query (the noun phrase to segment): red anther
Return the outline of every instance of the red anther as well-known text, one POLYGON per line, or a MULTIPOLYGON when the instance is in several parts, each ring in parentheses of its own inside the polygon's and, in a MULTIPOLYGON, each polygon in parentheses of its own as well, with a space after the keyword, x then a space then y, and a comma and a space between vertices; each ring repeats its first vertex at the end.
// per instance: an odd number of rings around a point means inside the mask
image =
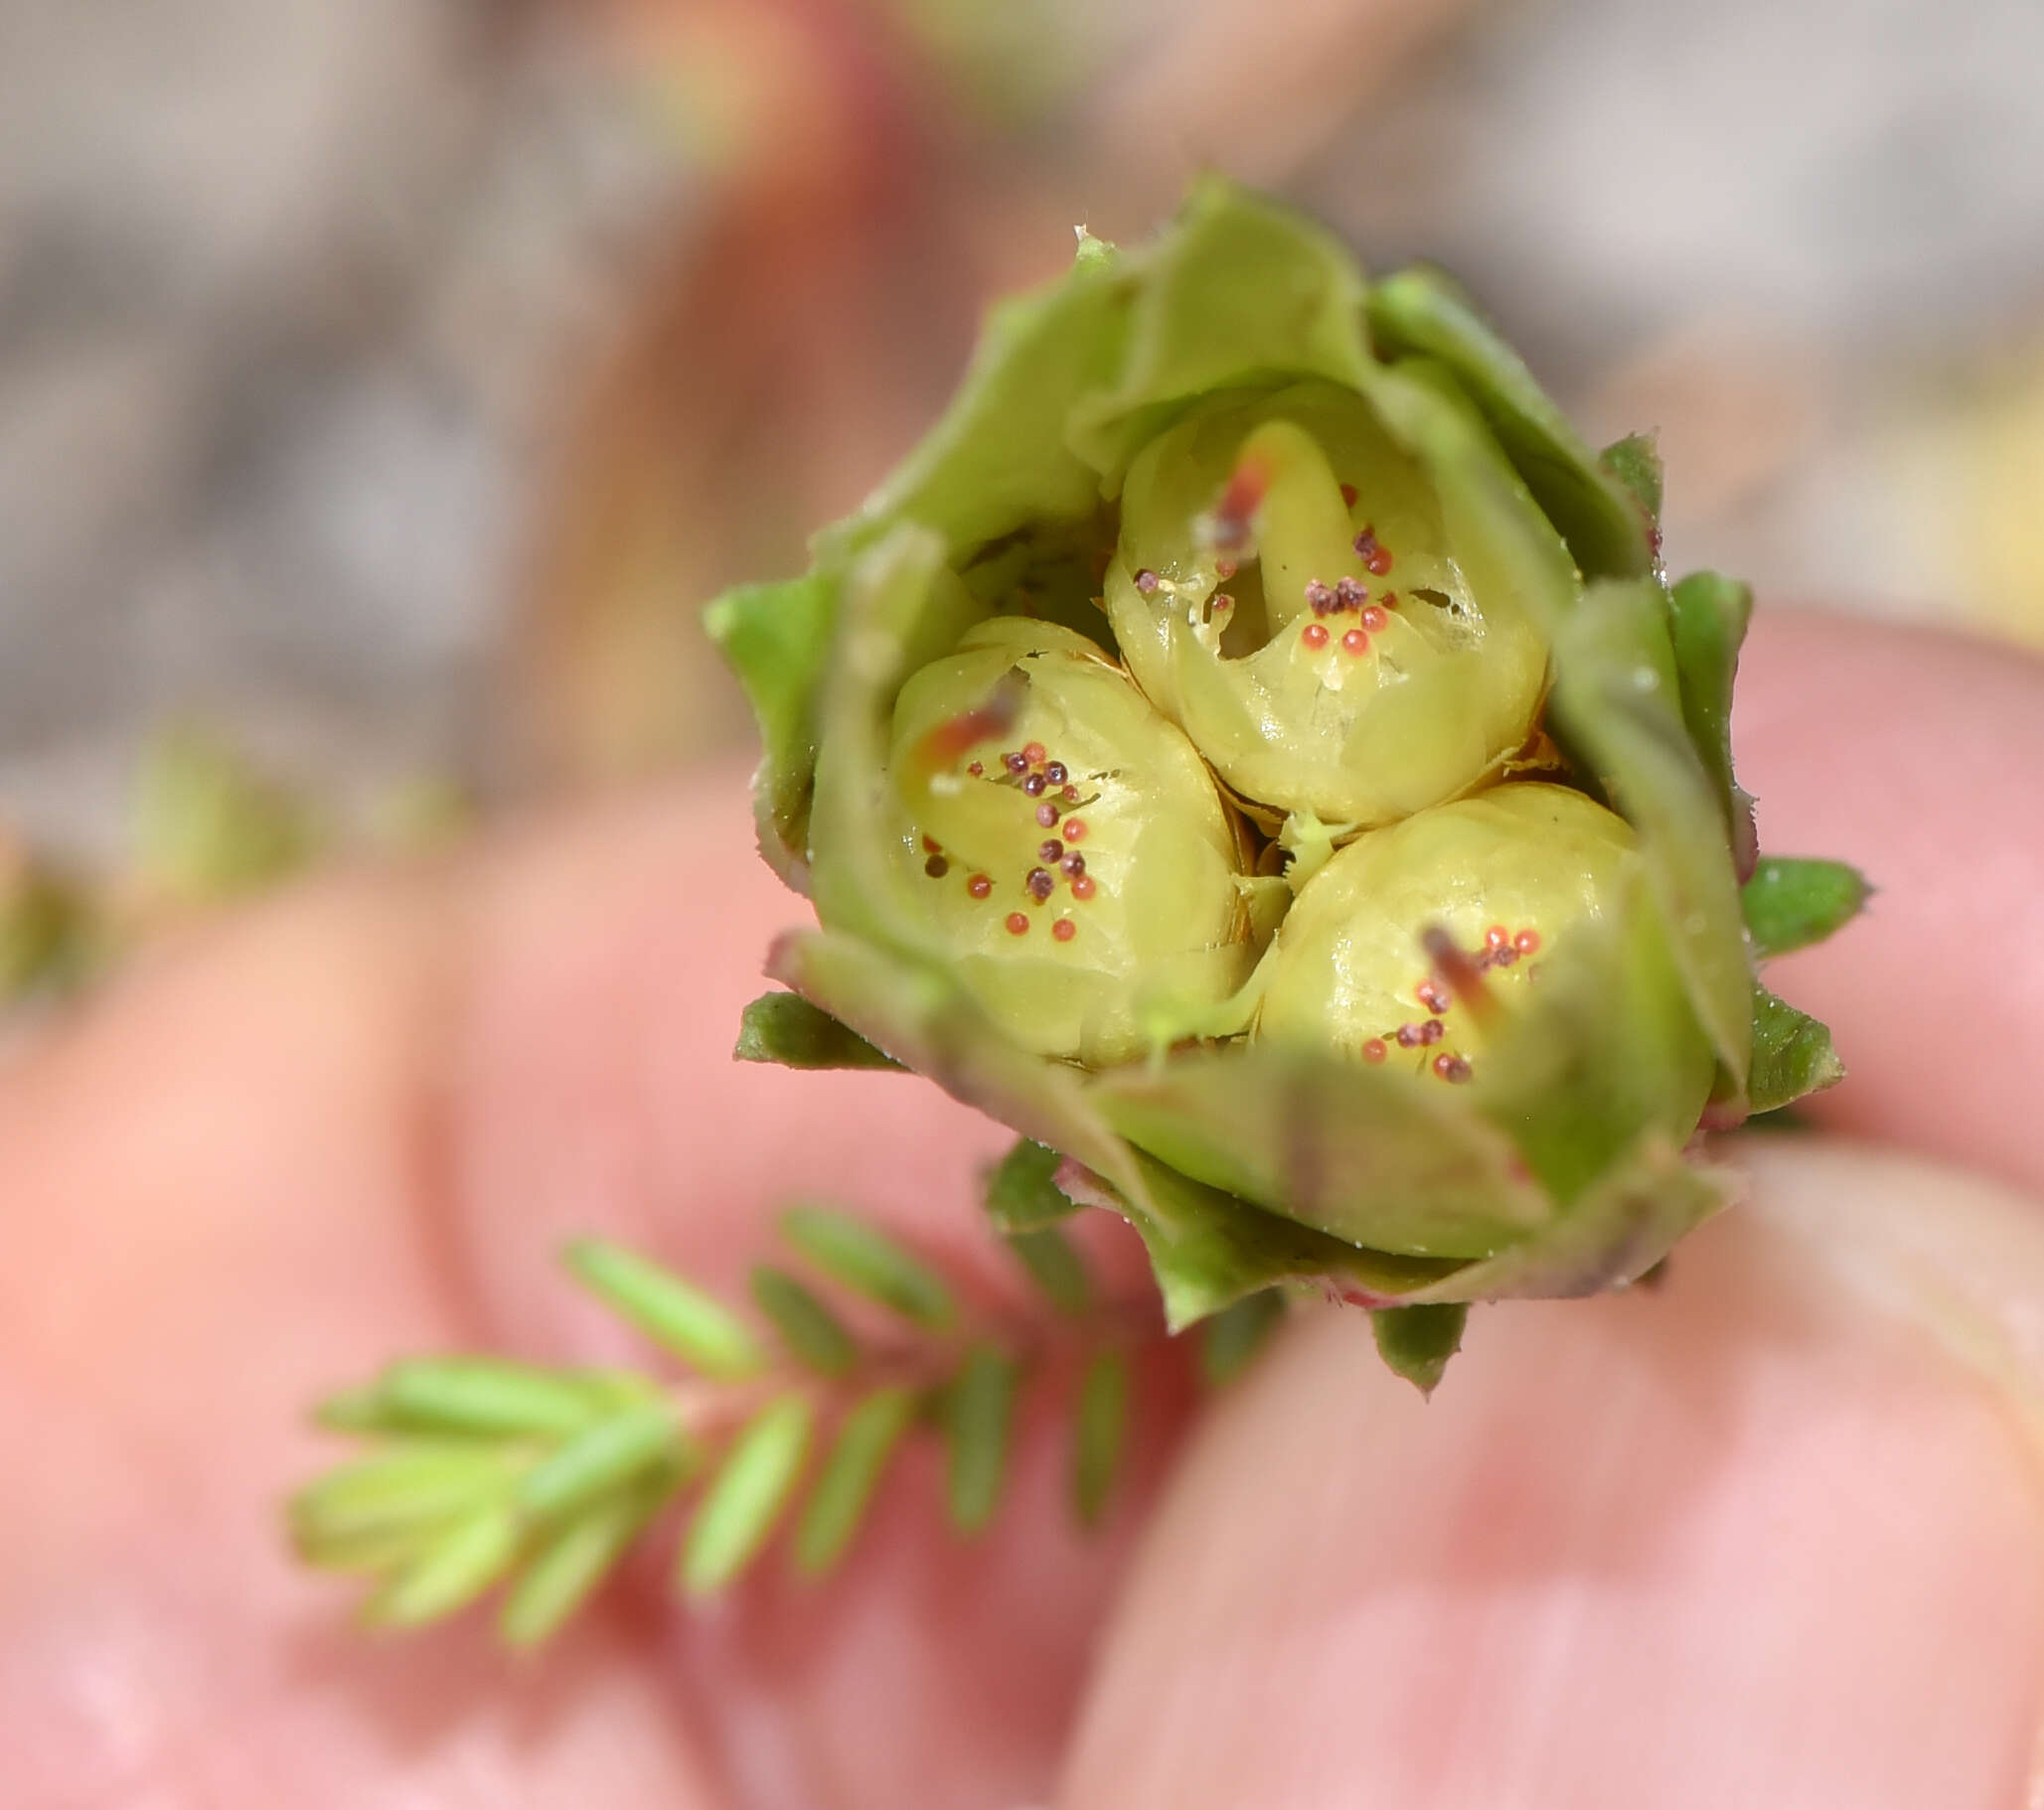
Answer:
POLYGON ((1442 1040, 1445 1035, 1445 1025, 1437 1018, 1430 1018, 1422 1023, 1420 1041, 1423 1046, 1429 1046, 1442 1040))
POLYGON ((1307 602, 1317 615, 1324 615, 1335 605, 1336 595, 1333 589, 1319 579, 1309 580, 1303 590, 1307 602))
POLYGON ((975 873, 968 879, 967 888, 971 896, 977 899, 984 899, 991 895, 992 885, 991 877, 983 873, 975 873))
POLYGON ((1054 888, 1054 878, 1046 868, 1040 866, 1031 869, 1024 880, 1025 889, 1038 904, 1047 901, 1054 888))
POLYGON ((1339 488, 1344 507, 1352 508, 1357 498, 1358 492, 1354 486, 1345 482, 1340 484, 1339 488))
POLYGON ((1058 864, 1067 877, 1075 878, 1085 871, 1086 863, 1084 854, 1073 850, 1064 854, 1058 864))
POLYGON ((1498 967, 1509 967, 1517 960, 1516 951, 1509 944, 1492 953, 1493 963, 1498 967))
POLYGON ((1371 633, 1380 633, 1387 626, 1388 614, 1382 607, 1372 604, 1363 609, 1360 620, 1363 628, 1371 633))
POLYGON ((1052 936, 1060 942, 1069 942, 1076 933, 1076 926, 1073 920, 1061 917, 1052 924, 1052 936))
POLYGON ((1343 634, 1340 644, 1343 651, 1352 656, 1360 656, 1368 651, 1370 643, 1368 635, 1362 629, 1350 629, 1343 634))
POLYGON ((1022 752, 1025 763, 1033 768, 1043 765, 1047 758, 1047 751, 1042 743, 1034 740, 1025 744, 1022 752))
POLYGON ((1413 1021, 1400 1025, 1395 1034, 1397 1043, 1402 1047, 1408 1048, 1419 1047, 1425 1040, 1423 1026, 1413 1021))
POLYGON ((1062 824, 1061 830, 1063 838, 1068 842, 1075 842, 1083 839, 1087 831, 1087 827, 1083 819, 1069 818, 1062 824))
POLYGON ((1020 911, 1009 914, 1005 922, 1007 930, 1012 934, 1018 936, 1025 934, 1029 927, 1029 918, 1020 911))
POLYGON ((1063 845, 1059 840, 1052 838, 1042 842, 1038 848, 1039 859, 1047 863, 1057 861, 1063 854, 1063 845))
POLYGON ((1539 949, 1541 940, 1536 930, 1526 929, 1517 933, 1513 940, 1513 947, 1519 955, 1530 955, 1539 949))
POLYGON ((1375 1065, 1381 1063, 1386 1059, 1387 1049, 1385 1042, 1380 1038, 1370 1038, 1362 1046, 1362 1053, 1364 1060, 1375 1065))
POLYGON ((1358 580, 1344 575, 1337 582, 1335 588, 1336 599, 1337 608, 1358 608, 1366 602, 1368 593, 1358 580))
POLYGON ((982 762, 974 761, 968 766, 967 773, 974 778, 984 777, 984 766, 982 762))
POLYGON ((1509 934, 1503 926, 1493 926, 1485 933, 1485 946, 1491 951, 1494 952, 1507 946, 1510 940, 1509 934))
POLYGON ((1090 873, 1081 873, 1072 879, 1070 888, 1074 898, 1082 901, 1091 899, 1094 895, 1097 884, 1090 873))
POLYGON ((1158 575, 1150 568, 1140 568, 1135 572, 1133 581, 1140 593, 1146 596, 1153 594, 1158 588, 1160 581, 1158 575))
POLYGON ((1237 561, 1231 558, 1221 557, 1216 560, 1215 565, 1216 578, 1223 582, 1232 578, 1238 569, 1237 561))
POLYGON ((1023 755, 1018 751, 1009 751, 1002 756, 1004 767, 1011 773, 1019 774, 1025 771, 1027 763, 1023 755))
POLYGON ((1035 819, 1040 828, 1050 829, 1057 825, 1059 817, 1059 810, 1056 804, 1046 800, 1036 806, 1035 819))
POLYGON ((1301 641, 1310 650, 1317 651, 1326 647, 1329 640, 1329 631, 1318 622, 1307 625, 1301 632, 1301 641))
POLYGON ((923 848, 926 853, 938 853, 942 851, 941 844, 937 839, 926 833, 921 838, 923 848))
POLYGON ((1458 1055, 1444 1053, 1435 1058, 1432 1065, 1434 1073, 1443 1080, 1452 1083, 1460 1083, 1468 1081, 1471 1075, 1471 1066, 1467 1059, 1458 1055))
POLYGON ((1058 787, 1064 786, 1069 777, 1068 770, 1061 761, 1051 761, 1045 766, 1044 775, 1047 785, 1058 787))
POLYGON ((1494 1019, 1500 1008, 1481 979, 1492 963, 1488 953, 1472 957, 1461 948, 1444 928, 1437 924, 1427 926, 1421 933, 1421 944, 1451 997, 1467 1006, 1479 1022, 1488 1023, 1494 1019))
POLYGON ((928 877, 937 878, 945 877, 949 870, 948 860, 941 854, 932 854, 926 860, 924 870, 928 877))
POLYGON ((1022 789, 1026 796, 1033 798, 1041 796, 1047 788, 1048 781, 1041 772, 1029 772, 1022 782, 1022 789))
POLYGON ((1071 784, 1065 784, 1060 791, 1060 798, 1067 805, 1079 803, 1079 795, 1077 787, 1071 784))
POLYGON ((1378 546, 1364 556, 1365 567, 1372 575, 1379 576, 1387 574, 1392 567, 1393 561, 1392 555, 1388 549, 1378 546))

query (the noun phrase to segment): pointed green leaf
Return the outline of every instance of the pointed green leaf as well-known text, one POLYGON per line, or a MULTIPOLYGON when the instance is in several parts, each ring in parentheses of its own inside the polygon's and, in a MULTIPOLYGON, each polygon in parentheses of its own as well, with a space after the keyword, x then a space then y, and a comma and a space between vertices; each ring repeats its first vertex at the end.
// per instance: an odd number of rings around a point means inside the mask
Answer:
POLYGON ((1520 360, 1454 282, 1438 269, 1415 267, 1394 273, 1371 288, 1367 316, 1381 353, 1439 360, 1475 401, 1507 454, 1587 576, 1642 577, 1653 568, 1646 521, 1631 492, 1596 460, 1520 360))
POLYGON ((807 1398, 786 1395, 768 1404, 737 1434, 697 1508, 680 1555, 679 1584, 690 1597, 713 1594, 735 1581, 762 1549, 787 1505, 798 1481, 813 1432, 815 1412, 807 1398))
POLYGON ((571 1244, 563 1256, 567 1268, 583 1283, 650 1338, 708 1378, 735 1381, 759 1372, 768 1358, 749 1328, 712 1297, 665 1268, 605 1241, 584 1238, 571 1244))
POLYGON ((650 1477, 619 1493, 591 1502, 545 1537, 507 1594, 498 1627, 503 1640, 516 1649, 531 1649, 545 1642, 584 1603, 670 1497, 679 1472, 650 1477))
POLYGON ((508 1505, 482 1508, 454 1524, 364 1607, 364 1617, 371 1625, 415 1627, 457 1612, 484 1592, 510 1570, 519 1553, 520 1529, 517 1515, 508 1505))
POLYGON ((741 1061, 776 1064, 797 1069, 844 1069, 876 1068, 898 1069, 900 1065, 824 1011, 793 992, 771 992, 753 1000, 744 1009, 733 1059, 741 1061))
POLYGON ((586 1424, 599 1409, 595 1400, 572 1376, 504 1359, 467 1357, 405 1360, 388 1369, 377 1390, 391 1424, 410 1431, 507 1435, 573 1433, 586 1424))
POLYGON ((1072 1449, 1072 1484, 1076 1511, 1082 1524, 1090 1526, 1098 1521, 1121 1465, 1126 1445, 1129 1411, 1130 1379, 1126 1355, 1110 1347, 1095 1354, 1081 1379, 1072 1449))
POLYGON ((1451 1358, 1459 1351, 1469 1309, 1464 1303, 1380 1309, 1370 1315, 1378 1350, 1388 1367, 1429 1397, 1439 1383, 1451 1358))
POLYGON ((1692 741, 1715 788, 1739 877, 1751 874, 1757 854, 1753 800, 1735 782, 1731 748, 1731 705, 1739 653, 1750 621, 1752 602, 1749 586, 1708 571, 1689 574, 1666 592, 1668 625, 1678 678, 1681 709, 1692 741))
POLYGON ((1846 863, 1829 860, 1764 856, 1742 890, 1742 906, 1757 958, 1768 959, 1824 941, 1863 910, 1871 890, 1863 874, 1846 863))
POLYGON ((791 1208, 780 1221, 783 1235, 815 1266, 845 1286, 886 1307, 925 1331, 942 1332, 956 1320, 956 1306, 944 1282, 926 1265, 860 1218, 843 1212, 814 1205, 791 1208))
POLYGON ((998 1506, 1006 1473, 1019 1372, 1016 1361, 996 1346, 982 1341, 971 1348, 944 1398, 943 1419, 948 1447, 947 1502, 953 1524, 964 1534, 977 1534, 989 1524, 998 1506))
POLYGON ((810 1577, 821 1577, 836 1566, 855 1538, 885 1469, 916 1417, 920 1405, 915 1391, 892 1385, 869 1393, 847 1415, 804 1511, 794 1537, 793 1554, 798 1569, 810 1577))
POLYGON ((756 1303, 774 1325, 785 1347, 795 1359, 822 1375, 834 1377, 848 1373, 858 1361, 859 1350, 855 1339, 829 1307, 798 1280, 771 1266, 759 1265, 751 1272, 751 1289, 756 1303))
POLYGON ((1062 1158, 1058 1151, 1029 1138, 1022 1138, 988 1175, 985 1205, 998 1230, 1011 1235, 1049 1226, 1078 1210, 1077 1205, 1058 1189, 1054 1178, 1062 1158))
POLYGON ((1064 1314, 1075 1317, 1083 1315, 1091 1305, 1093 1291, 1089 1275, 1078 1253, 1065 1236, 1054 1226, 1042 1226, 1032 1231, 1009 1235, 1008 1243, 1051 1305, 1064 1314))
POLYGON ((1773 1112, 1812 1092, 1829 1087, 1844 1078, 1845 1068, 1834 1052, 1827 1027, 1754 983, 1754 1064, 1748 1090, 1748 1105, 1754 1114, 1773 1112))
POLYGON ((549 1519, 573 1513, 660 1464, 679 1462, 685 1444, 671 1405, 657 1401, 631 1406, 598 1421, 571 1436, 527 1475, 518 1492, 518 1505, 527 1515, 549 1519))
POLYGON ((1257 1356, 1286 1315, 1286 1300, 1282 1290, 1273 1286, 1245 1296, 1202 1323, 1199 1368, 1208 1386, 1220 1387, 1234 1380, 1257 1356))

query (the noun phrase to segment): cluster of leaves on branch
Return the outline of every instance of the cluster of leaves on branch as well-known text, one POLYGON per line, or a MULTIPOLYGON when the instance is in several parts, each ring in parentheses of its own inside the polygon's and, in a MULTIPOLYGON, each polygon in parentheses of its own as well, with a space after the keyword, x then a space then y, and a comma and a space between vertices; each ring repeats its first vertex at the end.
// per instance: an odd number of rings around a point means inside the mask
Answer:
MULTIPOLYGON (((538 1644, 560 1626, 664 1513, 686 1507, 672 1565, 676 1589, 694 1599, 724 1589, 751 1569, 781 1531, 793 1574, 812 1581, 832 1572, 852 1548, 882 1479, 906 1441, 929 1434, 945 1447, 945 1509, 962 1536, 986 1529, 1002 1501, 1020 1397, 1032 1374, 1070 1375, 1068 1479, 1074 1512, 1089 1525, 1103 1512, 1126 1453, 1133 1345, 1156 1327, 1154 1306, 1106 1300, 1078 1251, 1051 1220, 1069 1207, 1048 1186, 1048 1152, 1022 1144, 990 1177, 989 1202, 1042 1303, 1038 1313, 1001 1316, 979 1311, 939 1271, 859 1217, 812 1205, 788 1209, 779 1227, 797 1268, 761 1263, 750 1274, 751 1314, 735 1310, 682 1276, 608 1242, 581 1241, 565 1255, 570 1274, 683 1368, 679 1378, 603 1368, 543 1367, 480 1354, 406 1360, 319 1407, 320 1424, 366 1441, 366 1452, 304 1486, 288 1505, 289 1529, 306 1564, 372 1579, 366 1621, 404 1627, 438 1620, 502 1584, 499 1630, 515 1646, 538 1644), (861 1335, 831 1290, 883 1310, 884 1335, 861 1335)), ((1214 1323, 1204 1346, 1206 1375, 1223 1382, 1249 1360, 1281 1310, 1275 1297, 1259 1297, 1214 1323)))

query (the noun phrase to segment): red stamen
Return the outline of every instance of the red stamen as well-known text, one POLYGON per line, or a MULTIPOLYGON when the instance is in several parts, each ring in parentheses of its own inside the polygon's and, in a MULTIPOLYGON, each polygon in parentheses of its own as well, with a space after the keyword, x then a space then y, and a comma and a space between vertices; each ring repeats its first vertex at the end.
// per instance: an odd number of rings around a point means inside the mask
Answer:
POLYGON ((984 899, 991 895, 992 885, 991 877, 983 873, 975 873, 968 879, 967 888, 971 896, 977 899, 984 899))
POLYGON ((1387 1057, 1387 1046, 1382 1038, 1370 1038, 1362 1046, 1362 1054, 1365 1061, 1374 1064, 1381 1064, 1387 1057))
POLYGON ((1052 936, 1060 942, 1069 942, 1076 933, 1076 924, 1066 917, 1054 921, 1052 928, 1052 936))
POLYGON ((1075 842, 1083 839, 1088 831, 1084 820, 1077 818, 1069 818, 1062 824, 1061 833, 1066 841, 1075 842))
POLYGON ((1519 955, 1531 955, 1540 948, 1541 940, 1536 930, 1526 929, 1517 933, 1513 940, 1513 946, 1519 955))
POLYGON ((1032 767, 1042 766, 1047 758, 1047 751, 1042 743, 1034 740, 1025 744, 1022 751, 1025 763, 1032 767))
POLYGON ((1094 895, 1097 884, 1090 873, 1082 873, 1072 879, 1070 888, 1074 898, 1083 901, 1091 899, 1094 895))
POLYGON ((1368 635, 1360 629, 1351 629, 1343 634, 1340 645, 1344 652, 1352 656, 1360 656, 1367 652, 1370 644, 1368 635))
POLYGON ((1022 912, 1012 912, 1006 919, 1006 928, 1012 934, 1018 936, 1025 934, 1029 928, 1029 918, 1022 912))
POLYGON ((1371 633, 1381 633, 1387 624, 1388 615, 1385 609, 1373 604, 1363 608, 1360 619, 1363 628, 1371 633))
POLYGON ((1325 626, 1317 622, 1306 625, 1301 634, 1301 641, 1309 650, 1318 651, 1326 647, 1329 640, 1329 633, 1325 626))

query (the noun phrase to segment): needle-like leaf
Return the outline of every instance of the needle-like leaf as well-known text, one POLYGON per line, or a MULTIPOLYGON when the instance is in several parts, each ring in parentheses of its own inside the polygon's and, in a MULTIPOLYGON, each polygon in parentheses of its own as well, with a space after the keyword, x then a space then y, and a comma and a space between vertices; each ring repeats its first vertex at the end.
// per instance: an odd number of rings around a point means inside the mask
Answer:
POLYGON ((928 1266, 859 1218, 824 1207, 804 1206, 791 1209, 782 1220, 783 1235, 812 1263, 845 1286, 882 1304, 925 1331, 943 1332, 951 1328, 958 1314, 949 1287, 928 1266))
POLYGON ((944 1425, 949 1447, 947 1490, 950 1517, 961 1532, 972 1535, 987 1527, 998 1505, 1006 1471, 1019 1370, 1014 1358, 991 1343, 974 1344, 945 1396, 944 1425))
POLYGON ((751 1289, 755 1302, 772 1323, 790 1354, 811 1369, 829 1378, 849 1373, 858 1360, 859 1348, 851 1333, 825 1303, 800 1281, 771 1266, 759 1265, 751 1273, 751 1289))
POLYGON ((1214 1388, 1227 1384, 1247 1368, 1286 1313, 1285 1300, 1281 1289, 1267 1288, 1245 1296, 1208 1319, 1201 1328, 1200 1368, 1205 1381, 1214 1388))
POLYGON ((672 1492, 681 1473, 670 1471, 588 1504, 548 1536, 507 1595, 499 1624, 502 1637, 515 1648, 531 1648, 544 1642, 587 1599, 672 1492))
POLYGON ((800 1571, 817 1578, 835 1568, 856 1535, 886 1467, 914 1420, 920 1403, 915 1392, 903 1386, 888 1386, 868 1395, 848 1414, 797 1528, 793 1555, 800 1571))
POLYGON ((760 1411, 737 1435, 697 1509, 681 1552, 679 1582, 689 1597, 704 1597, 731 1584, 754 1559, 770 1535, 796 1485, 813 1431, 814 1409, 806 1398, 791 1395, 778 1398, 760 1411))
POLYGON ((1071 1317, 1084 1316, 1092 1302, 1093 1292, 1089 1275, 1075 1248, 1058 1228, 1046 1224, 1033 1230, 1011 1235, 1008 1242, 1046 1299, 1060 1312, 1071 1317))
POLYGON ((1072 1452, 1072 1481, 1075 1507, 1081 1523, 1089 1526, 1098 1521, 1122 1463, 1128 1426, 1130 1379, 1126 1355, 1117 1348, 1106 1348, 1095 1354, 1086 1368, 1080 1386, 1072 1452))
POLYGON ((518 1507, 529 1516, 548 1520, 574 1513, 665 1460, 679 1462, 685 1445, 671 1406, 658 1400, 631 1406, 596 1422, 568 1439, 527 1475, 518 1491, 518 1507))
POLYGON ((755 1374, 766 1365, 766 1353, 748 1328, 712 1297, 665 1268, 605 1241, 584 1238, 569 1246, 564 1261, 572 1274, 641 1331, 708 1378, 733 1381, 755 1374))

